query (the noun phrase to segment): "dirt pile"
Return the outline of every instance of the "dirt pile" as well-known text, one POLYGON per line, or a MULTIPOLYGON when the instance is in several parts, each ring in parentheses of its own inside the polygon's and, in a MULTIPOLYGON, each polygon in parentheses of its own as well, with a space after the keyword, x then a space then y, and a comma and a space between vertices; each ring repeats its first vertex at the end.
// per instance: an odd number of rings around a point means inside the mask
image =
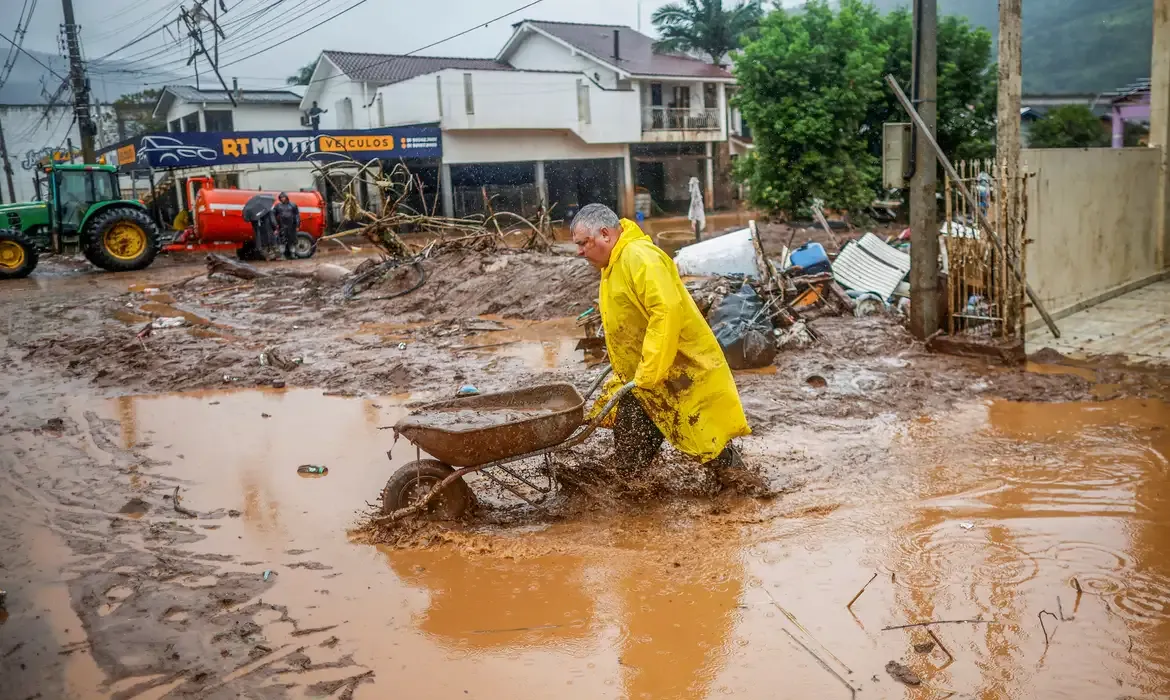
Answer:
POLYGON ((394 309, 395 314, 433 318, 489 315, 537 320, 577 315, 591 306, 596 298, 599 279, 598 273, 583 260, 568 256, 507 252, 488 254, 467 250, 452 251, 426 263, 429 282, 418 291, 399 300, 394 309))

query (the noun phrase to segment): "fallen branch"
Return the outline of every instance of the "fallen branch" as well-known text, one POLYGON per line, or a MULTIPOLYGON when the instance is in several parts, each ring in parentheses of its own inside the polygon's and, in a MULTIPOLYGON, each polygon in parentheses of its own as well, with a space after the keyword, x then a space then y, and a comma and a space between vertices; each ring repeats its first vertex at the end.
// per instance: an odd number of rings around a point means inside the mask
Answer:
POLYGON ((871 578, 857 593, 849 602, 846 607, 847 609, 851 609, 851 607, 854 603, 862 594, 866 589, 871 582, 878 576, 876 571, 871 578))
POLYGON ((1043 615, 1047 614, 1059 621, 1059 618, 1054 614, 1046 610, 1043 610, 1038 613, 1038 617, 1045 639, 1045 649, 1047 650, 1050 642, 1050 638, 1044 624, 1043 615))
POLYGON ((189 518, 198 518, 199 514, 180 505, 180 488, 176 485, 172 499, 173 508, 176 512, 189 518))
POLYGON ((245 263, 232 260, 222 255, 211 253, 206 256, 207 275, 219 273, 224 274, 246 280, 251 280, 270 277, 269 273, 265 272, 245 263))
POLYGON ((220 287, 202 292, 199 292, 200 296, 206 296, 218 293, 233 291, 250 288, 254 287, 254 283, 245 283, 224 287, 220 287))
POLYGON ((920 627, 926 627, 931 625, 942 624, 982 623, 983 624, 999 624, 996 620, 970 619, 966 620, 936 620, 924 622, 893 626, 883 627, 881 631, 886 631, 911 628, 920 627))
POLYGON ((827 670, 844 685, 851 691, 851 698, 856 698, 856 689, 851 686, 837 671, 830 666, 812 650, 794 635, 786 629, 782 628, 781 630, 817 660, 820 665, 827 670))
POLYGON ((955 658, 943 643, 941 639, 937 636, 933 630, 927 628, 928 635, 936 642, 939 647, 949 658, 952 663, 955 659, 955 658))

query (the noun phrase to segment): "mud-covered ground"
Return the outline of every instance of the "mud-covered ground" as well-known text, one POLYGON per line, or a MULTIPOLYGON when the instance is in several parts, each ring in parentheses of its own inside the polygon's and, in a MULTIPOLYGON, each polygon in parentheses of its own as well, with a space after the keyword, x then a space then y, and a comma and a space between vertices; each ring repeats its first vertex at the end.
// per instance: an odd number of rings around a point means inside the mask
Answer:
MULTIPOLYGON (((553 650, 568 650, 579 697, 700 697, 721 692, 762 698, 751 671, 717 683, 707 670, 682 683, 654 659, 708 669, 712 649, 732 642, 681 626, 703 653, 650 643, 671 638, 668 609, 630 624, 614 622, 594 575, 627 561, 621 581, 677 576, 660 589, 687 601, 704 631, 726 625, 732 611, 770 603, 726 586, 743 576, 740 549, 771 565, 788 557, 804 567, 814 542, 799 556, 772 551, 768 538, 845 512, 858 538, 880 531, 879 504, 914 491, 925 476, 903 472, 904 465, 952 465, 961 481, 991 468, 984 455, 1023 460, 1018 447, 970 442, 973 406, 987 406, 1008 426, 1032 421, 995 406, 1064 402, 1084 407, 1123 405, 1117 425, 1140 425, 1167 394, 1166 375, 1041 356, 1042 362, 1014 368, 927 353, 893 318, 816 320, 820 343, 780 354, 773 368, 736 374, 754 434, 743 445, 747 459, 778 495, 765 501, 711 493, 711 485, 668 451, 639 490, 607 473, 604 435, 562 465, 574 487, 548 515, 535 514, 481 480, 473 485, 489 495, 475 521, 407 540, 426 549, 379 550, 380 532, 354 530, 393 467, 415 456, 383 430, 420 401, 451 396, 462 383, 487 391, 565 380, 586 388, 597 370, 575 345, 582 334, 574 319, 595 302, 597 274, 572 256, 451 251, 426 262, 426 284, 404 297, 376 300, 416 282, 411 270, 351 301, 342 300, 339 284, 279 272, 309 273, 324 263, 356 267, 360 259, 345 257, 261 265, 274 276, 252 282, 204 274, 200 259, 170 259, 134 275, 95 274, 70 261, 49 260, 33 278, 0 288, 0 588, 8 592, 0 620, 0 698, 117 697, 511 697, 523 686, 537 698, 565 692, 553 650), (294 469, 305 462, 330 466, 325 477, 299 479, 294 469), (623 640, 616 661, 601 652, 610 633, 623 640), (935 431, 924 449, 911 445, 922 431, 935 431), (476 682, 442 672, 455 663, 476 682), (625 677, 616 688, 602 677, 625 677)), ((1039 443, 1021 453, 1042 463, 1064 448, 1035 430, 1013 437, 1039 443)), ((871 688, 867 697, 897 696, 879 666, 849 680, 871 688)), ((742 645, 774 643, 751 617, 742 645)), ((647 590, 638 583, 629 608, 647 610, 647 590)), ((853 590, 867 579, 853 570, 837 576, 853 590)), ((747 579, 781 582, 788 574, 755 571, 747 579)), ((809 679, 809 693, 829 692, 809 679)))

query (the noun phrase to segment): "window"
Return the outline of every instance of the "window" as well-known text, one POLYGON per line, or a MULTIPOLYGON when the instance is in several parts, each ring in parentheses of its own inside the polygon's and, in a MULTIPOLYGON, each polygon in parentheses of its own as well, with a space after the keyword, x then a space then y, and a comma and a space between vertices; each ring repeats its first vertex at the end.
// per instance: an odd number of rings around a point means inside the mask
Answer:
POLYGON ((194 112, 182 117, 182 131, 187 132, 200 132, 199 117, 198 112, 194 112))
POLYGON ((718 107, 717 86, 715 83, 704 83, 704 109, 715 109, 718 107))
POLYGON ((577 79, 578 115, 579 121, 587 124, 591 124, 591 114, 589 96, 589 87, 583 79, 577 79))
POLYGON ((234 131, 233 120, 233 113, 229 110, 205 110, 204 115, 207 131, 212 132, 227 132, 234 131))
POLYGON ((98 171, 89 171, 92 176, 91 185, 91 195, 90 202, 96 202, 118 199, 118 188, 115 179, 117 174, 98 171))
POLYGON ((650 98, 652 106, 660 107, 663 103, 663 98, 662 83, 651 83, 650 88, 650 98))
POLYGON ((217 188, 234 189, 239 189, 240 183, 240 177, 238 173, 226 173, 218 172, 212 174, 213 180, 217 188))
POLYGON ((463 77, 465 97, 465 110, 467 115, 474 115, 474 108, 473 85, 472 81, 473 77, 471 73, 464 73, 463 77))
POLYGON ((673 86, 673 101, 671 107, 678 109, 690 109, 690 86, 673 86))
POLYGON ((177 133, 182 131, 181 122, 178 118, 169 122, 168 128, 171 133, 177 133))
POLYGON ((62 226, 68 230, 77 230, 80 226, 83 217, 91 202, 90 193, 91 187, 89 183, 89 171, 65 170, 56 170, 54 174, 56 182, 56 196, 58 211, 58 216, 62 226))

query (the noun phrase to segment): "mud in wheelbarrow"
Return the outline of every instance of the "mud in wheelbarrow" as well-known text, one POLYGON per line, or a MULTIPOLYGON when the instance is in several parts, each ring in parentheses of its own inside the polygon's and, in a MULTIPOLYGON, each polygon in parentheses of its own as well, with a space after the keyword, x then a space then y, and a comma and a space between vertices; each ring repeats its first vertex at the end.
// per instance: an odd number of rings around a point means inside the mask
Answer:
POLYGON ((559 444, 564 441, 582 424, 584 415, 584 400, 573 385, 567 384, 549 384, 521 390, 486 394, 429 404, 399 421, 395 428, 396 432, 441 462, 456 467, 467 467, 484 464, 559 444))
MULTIPOLYGON (((558 383, 522 389, 447 400, 423 406, 395 424, 395 432, 435 458, 417 460, 402 467, 392 476, 383 492, 382 514, 394 520, 424 511, 432 518, 453 519, 463 514, 475 501, 462 476, 479 471, 524 500, 535 505, 553 490, 553 473, 546 459, 547 486, 540 486, 506 466, 510 463, 568 449, 584 441, 597 427, 602 419, 634 385, 629 383, 616 392, 591 422, 584 423, 586 401, 572 384, 558 383), (543 496, 535 501, 491 473, 495 468, 543 496)), ((607 368, 595 381, 587 395, 592 395, 609 373, 607 368)))

